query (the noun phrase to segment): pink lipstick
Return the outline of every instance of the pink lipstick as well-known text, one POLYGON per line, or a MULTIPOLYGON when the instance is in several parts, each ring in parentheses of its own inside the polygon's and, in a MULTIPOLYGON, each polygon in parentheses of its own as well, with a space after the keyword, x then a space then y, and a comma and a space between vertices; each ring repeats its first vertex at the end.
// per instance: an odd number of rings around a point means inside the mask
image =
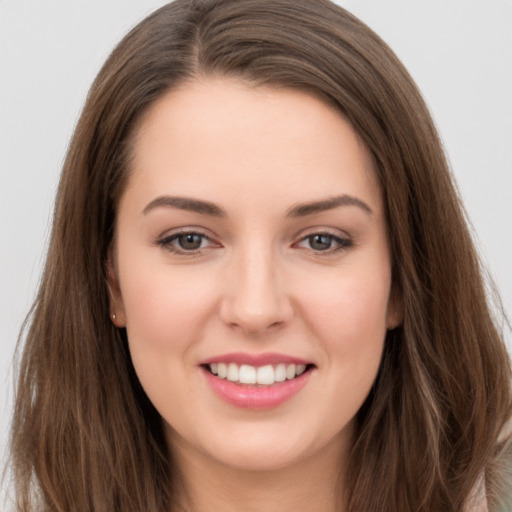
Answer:
POLYGON ((280 354, 272 353, 260 354, 232 353, 211 358, 200 363, 204 375, 211 389, 222 399, 232 405, 243 408, 256 409, 267 409, 279 406, 294 396, 306 385, 315 366, 306 360, 280 354))

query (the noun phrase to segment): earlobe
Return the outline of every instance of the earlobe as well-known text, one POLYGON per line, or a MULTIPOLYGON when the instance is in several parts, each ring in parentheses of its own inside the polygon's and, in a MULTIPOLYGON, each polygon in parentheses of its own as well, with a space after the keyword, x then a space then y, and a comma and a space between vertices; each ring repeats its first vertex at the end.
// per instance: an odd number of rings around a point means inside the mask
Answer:
POLYGON ((107 284, 109 293, 110 309, 110 319, 115 326, 120 328, 126 326, 126 319, 119 282, 119 281, 115 267, 112 251, 110 249, 107 259, 106 266, 107 284))

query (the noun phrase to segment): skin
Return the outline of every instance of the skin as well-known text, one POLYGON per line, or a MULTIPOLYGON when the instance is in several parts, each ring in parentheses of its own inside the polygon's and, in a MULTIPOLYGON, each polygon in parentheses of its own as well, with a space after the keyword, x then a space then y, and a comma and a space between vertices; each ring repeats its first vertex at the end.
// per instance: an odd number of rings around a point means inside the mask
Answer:
POLYGON ((354 435, 354 417, 367 396, 378 372, 386 331, 398 325, 400 314, 392 289, 390 253, 382 199, 370 154, 350 125, 335 109, 312 96, 298 91, 256 87, 231 79, 204 77, 169 92, 152 106, 141 122, 134 140, 132 173, 118 208, 115 242, 110 262, 110 282, 115 325, 126 327, 133 364, 146 393, 163 418, 169 443, 182 478, 182 504, 192 510, 266 510, 275 511, 335 510, 337 475, 342 476, 354 435), (304 388, 284 404, 268 410, 241 409, 218 398, 206 383, 199 361, 231 352, 260 353, 275 352, 305 359, 315 365, 304 388), (185 197, 213 203, 225 212, 222 217, 153 202, 162 196, 185 197), (348 195, 362 204, 345 204, 300 216, 289 215, 299 205, 348 195), (175 234, 184 231, 200 234, 200 249, 184 250, 175 234), (321 250, 311 236, 326 233, 321 250))

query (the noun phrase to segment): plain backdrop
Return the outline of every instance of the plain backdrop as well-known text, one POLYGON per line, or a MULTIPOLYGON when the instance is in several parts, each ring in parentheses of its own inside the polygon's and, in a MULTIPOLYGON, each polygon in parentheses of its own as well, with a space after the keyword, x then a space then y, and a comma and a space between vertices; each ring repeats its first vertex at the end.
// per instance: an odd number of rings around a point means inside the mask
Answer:
MULTIPOLYGON (((114 44, 138 21, 165 1, 154 0, 0 0, 0 381, 0 451, 5 448, 12 405, 12 358, 19 328, 33 300, 45 253, 55 190, 67 145, 90 84, 114 44)), ((506 311, 510 315, 512 304, 512 0, 492 0, 485 2, 474 0, 340 0, 339 2, 376 30, 405 63, 426 98, 439 129, 476 234, 477 243, 503 298, 506 311)))

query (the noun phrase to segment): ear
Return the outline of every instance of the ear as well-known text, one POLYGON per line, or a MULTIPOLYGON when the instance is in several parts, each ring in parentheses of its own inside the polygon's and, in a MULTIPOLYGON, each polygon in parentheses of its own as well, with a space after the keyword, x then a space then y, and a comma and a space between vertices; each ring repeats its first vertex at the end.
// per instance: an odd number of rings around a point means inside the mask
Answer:
POLYGON ((395 282, 392 286, 389 298, 387 310, 386 315, 386 327, 388 330, 392 330, 403 324, 404 310, 403 303, 402 294, 399 288, 395 282))
POLYGON ((117 328, 125 327, 126 323, 126 316, 120 288, 118 275, 114 259, 112 247, 109 251, 106 264, 107 284, 109 292, 110 312, 110 319, 117 328))

